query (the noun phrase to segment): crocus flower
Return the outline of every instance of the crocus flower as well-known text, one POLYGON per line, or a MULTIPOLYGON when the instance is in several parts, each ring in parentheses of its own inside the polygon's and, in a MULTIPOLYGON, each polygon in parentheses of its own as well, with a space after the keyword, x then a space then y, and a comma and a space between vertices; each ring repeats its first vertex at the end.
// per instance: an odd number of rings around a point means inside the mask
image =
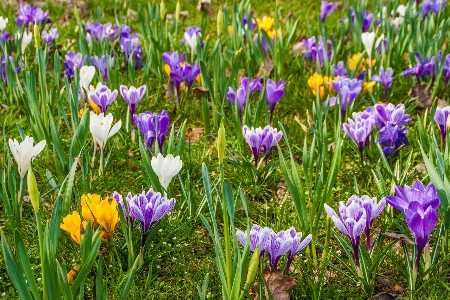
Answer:
POLYGON ((91 59, 92 64, 101 72, 104 82, 104 84, 107 84, 108 80, 108 70, 114 66, 114 57, 113 57, 109 55, 105 55, 100 58, 100 59, 96 56, 92 56, 91 59))
POLYGON ((380 70, 380 75, 375 75, 371 77, 371 80, 374 81, 382 83, 384 87, 385 93, 385 100, 387 104, 388 102, 388 95, 389 95, 388 91, 392 84, 394 80, 393 76, 392 78, 393 72, 392 68, 388 68, 385 73, 383 66, 380 70))
POLYGON ((263 30, 267 32, 270 31, 275 21, 275 20, 273 17, 265 16, 262 18, 256 18, 256 22, 258 27, 258 29, 263 30))
POLYGON ((447 1, 442 2, 441 0, 428 0, 422 4, 422 15, 424 19, 427 17, 430 12, 433 12, 438 16, 441 10, 444 9, 447 3, 447 1))
POLYGON ((357 13, 360 17, 362 13, 362 32, 366 32, 371 26, 373 21, 373 18, 374 14, 366 10, 363 13, 359 11, 355 12, 356 11, 352 8, 350 9, 351 13, 351 16, 352 26, 354 26, 354 23, 357 13))
POLYGON ((381 128, 385 127, 388 123, 395 125, 401 126, 411 121, 411 117, 405 113, 405 108, 404 104, 400 104, 396 106, 390 103, 386 105, 382 104, 378 104, 373 107, 369 107, 368 110, 370 112, 375 116, 376 122, 377 127, 381 129, 381 128))
POLYGON ((353 198, 350 198, 345 205, 342 201, 339 204, 339 217, 336 213, 331 207, 326 204, 324 204, 325 211, 334 223, 337 228, 344 234, 350 238, 354 254, 355 263, 359 272, 360 266, 358 250, 360 239, 361 234, 363 233, 366 226, 367 218, 366 211, 361 205, 361 203, 353 198))
POLYGON ((369 57, 369 62, 371 68, 372 66, 371 61, 372 55, 372 51, 375 41, 375 32, 363 32, 361 35, 361 39, 367 53, 369 57))
MULTIPOLYGON (((96 194, 92 194, 88 193, 89 194, 83 194, 80 199, 80 203, 82 208, 82 215, 85 221, 91 220, 91 224, 92 224, 97 221, 96 220, 96 209, 97 205, 99 205, 102 200, 100 195, 96 194)), ((107 199, 106 197, 105 200, 107 199)))
POLYGON ((324 65, 324 60, 325 54, 330 62, 332 55, 332 48, 331 41, 327 41, 326 47, 321 35, 320 37, 319 35, 319 40, 317 43, 315 35, 311 37, 303 40, 303 42, 307 50, 304 54, 303 56, 303 60, 307 59, 314 60, 317 64, 317 60, 322 68, 324 65))
POLYGON ((8 40, 10 36, 10 33, 9 32, 5 32, 1 30, 0 31, 0 45, 3 44, 5 44, 8 40))
POLYGON ((336 10, 338 6, 332 2, 323 1, 322 0, 320 10, 321 8, 320 14, 320 18, 322 23, 324 23, 327 16, 336 10))
POLYGON ((435 186, 431 183, 425 187, 421 181, 415 181, 411 187, 406 185, 402 188, 398 186, 394 187, 397 196, 386 196, 387 202, 396 209, 403 212, 407 224, 411 232, 414 236, 418 252, 415 264, 415 270, 417 271, 419 265, 421 254, 429 239, 430 235, 437 223, 438 216, 436 212, 440 205, 440 201, 436 191, 435 186))
POLYGON ((170 121, 167 111, 163 110, 160 114, 148 112, 144 112, 138 115, 133 115, 133 121, 138 127, 145 140, 145 145, 148 147, 152 147, 155 140, 155 138, 158 142, 158 146, 161 153, 166 135, 169 129, 170 121))
POLYGON ((242 23, 246 29, 247 28, 250 30, 255 30, 257 25, 254 19, 251 18, 251 15, 246 15, 246 14, 243 16, 242 23), (248 27, 248 24, 250 23, 250 26, 248 27), (250 22, 248 21, 250 20, 250 22))
POLYGON ((378 202, 376 198, 371 198, 365 194, 360 198, 354 195, 348 200, 359 201, 361 206, 362 206, 366 213, 366 223, 364 231, 366 236, 367 244, 367 249, 370 253, 371 248, 370 229, 375 218, 379 216, 383 210, 386 204, 386 200, 384 198, 378 202))
POLYGON ((445 58, 442 69, 443 70, 443 74, 446 80, 446 85, 447 87, 450 79, 450 54, 447 54, 447 56, 445 58))
POLYGON ((20 4, 18 15, 16 19, 16 22, 19 27, 21 27, 25 25, 34 24, 38 24, 38 25, 51 22, 52 21, 48 18, 49 12, 48 10, 44 12, 43 12, 41 8, 34 6, 33 7, 28 4, 20 4))
POLYGON ((241 120, 241 111, 247 102, 248 94, 249 89, 252 94, 253 94, 258 90, 262 92, 263 88, 259 78, 253 79, 246 77, 242 77, 240 84, 236 91, 231 87, 229 87, 227 92, 226 97, 234 106, 237 102, 239 114, 241 120))
POLYGON ((51 46, 53 41, 59 37, 59 36, 58 32, 56 28, 53 28, 48 32, 44 30, 42 33, 42 38, 45 43, 50 47, 51 46))
POLYGON ((3 31, 6 27, 8 22, 8 18, 4 18, 3 16, 0 16, 0 31, 3 31))
MULTIPOLYGON (((2 53, 1 60, 1 65, 0 74, 0 78, 3 78, 3 80, 6 86, 8 86, 8 80, 6 64, 7 60, 5 55, 3 54, 2 53)), ((12 67, 14 68, 16 73, 19 73, 21 70, 21 68, 19 64, 16 68, 12 67)), ((9 64, 10 62, 11 66, 14 66, 15 64, 13 61, 13 59, 10 55, 9 58, 9 64)))
POLYGON ((120 87, 120 92, 123 98, 128 105, 129 109, 130 115, 133 116, 140 101, 141 101, 145 94, 146 90, 146 86, 144 85, 140 87, 136 88, 132 86, 128 88, 122 84, 120 87))
POLYGON ((132 201, 133 197, 134 196, 130 193, 129 192, 126 198, 126 201, 124 201, 122 195, 115 191, 112 196, 115 200, 120 206, 125 217, 128 221, 129 226, 133 226, 134 222, 134 218, 132 217, 130 213, 131 211, 130 202, 132 201), (125 202, 127 206, 126 208, 125 206, 125 202))
POLYGON ((338 77, 337 80, 331 81, 335 91, 339 94, 338 97, 331 97, 324 105, 330 105, 330 107, 337 105, 335 104, 340 104, 341 113, 344 116, 348 106, 351 106, 354 101, 358 96, 361 92, 362 88, 362 81, 357 79, 352 79, 348 78, 338 77))
POLYGON ((377 50, 380 56, 385 52, 388 50, 388 39, 383 37, 380 41, 379 46, 378 44, 377 50))
POLYGON ((269 255, 270 259, 270 271, 272 272, 276 270, 279 259, 287 253, 292 249, 293 240, 290 235, 283 231, 276 233, 272 231, 270 235, 270 242, 266 250, 269 255))
POLYGON ((255 163, 255 167, 259 166, 258 165, 258 161, 262 147, 265 157, 266 163, 271 150, 282 137, 282 133, 273 128, 268 124, 264 129, 260 128, 250 128, 244 124, 243 129, 243 134, 246 141, 249 145, 252 151, 254 157, 255 163))
POLYGON ((179 56, 177 51, 173 52, 167 51, 169 52, 164 52, 162 55, 162 57, 166 64, 172 69, 174 69, 182 63, 186 55, 186 53, 184 53, 180 56, 179 56))
POLYGON ((436 110, 434 117, 435 122, 438 124, 440 131, 443 143, 445 145, 447 134, 446 135, 447 128, 447 124, 448 118, 450 114, 450 106, 447 106, 443 108, 437 107, 436 110))
POLYGON ((120 220, 117 207, 117 203, 114 198, 110 203, 107 199, 103 199, 96 207, 95 210, 96 222, 100 225, 105 229, 108 234, 112 234, 114 231, 116 226, 120 220))
MULTIPOLYGON (((142 231, 144 235, 142 240, 141 249, 142 252, 143 250, 148 233, 152 226, 157 223, 160 219, 170 212, 175 206, 176 202, 174 198, 168 199, 164 196, 164 197, 159 193, 155 192, 152 188, 147 192, 143 191, 142 193, 138 195, 132 196, 129 201, 127 196, 127 202, 130 208, 129 210, 129 214, 134 220, 138 220, 141 224, 142 231)), ((125 217, 128 217, 126 211, 123 211, 125 217)))
POLYGON ((24 31, 22 36, 18 31, 17 34, 17 39, 20 40, 21 38, 21 53, 24 54, 25 50, 28 45, 32 40, 33 35, 31 31, 30 32, 24 31))
POLYGON ((339 61, 337 65, 332 65, 333 75, 334 76, 341 76, 345 77, 347 76, 347 72, 345 68, 344 62, 343 61, 339 61))
POLYGON ((100 41, 104 41, 105 39, 110 37, 111 29, 111 23, 102 24, 98 22, 93 23, 87 22, 86 23, 86 30, 87 34, 86 37, 89 42, 93 36, 95 40, 100 41))
POLYGON ((365 112, 353 113, 353 120, 349 118, 348 123, 344 123, 343 126, 344 130, 349 137, 354 141, 358 148, 360 155, 361 161, 363 161, 363 148, 369 145, 369 141, 370 135, 373 130, 375 126, 375 119, 371 113, 365 112))
POLYGON ((428 56, 424 56, 423 61, 420 56, 416 51, 415 55, 417 63, 417 65, 413 67, 407 69, 401 73, 401 75, 406 77, 407 76, 415 75, 417 79, 425 77, 427 75, 434 75, 435 69, 435 59, 433 56, 429 61, 428 56))
POLYGON ((46 144, 45 140, 40 141, 40 142, 33 146, 34 141, 32 137, 26 136, 24 140, 20 143, 16 140, 9 139, 9 147, 14 158, 18 166, 18 171, 22 182, 24 177, 30 166, 30 162, 34 160, 37 155, 43 150, 46 144))
MULTIPOLYGON (((80 87, 87 91, 89 91, 89 86, 92 81, 95 74, 95 67, 91 66, 82 66, 80 69, 80 78, 79 83, 80 81, 80 87)), ((106 112, 106 107, 104 112, 106 112)), ((100 83, 100 85, 99 88, 101 85, 100 83)))
POLYGON ((83 58, 81 53, 76 54, 72 52, 68 52, 65 57, 65 61, 64 63, 65 67, 65 71, 64 72, 70 82, 75 73, 75 68, 81 69, 80 68, 86 63, 87 57, 87 55, 83 58))
MULTIPOLYGON (((251 253, 254 253, 258 244, 260 245, 259 252, 260 250, 260 257, 262 257, 269 246, 271 238, 271 234, 273 230, 267 227, 262 228, 256 224, 253 224, 249 234, 250 236, 250 243, 249 247, 251 253)), ((236 232, 236 236, 241 245, 245 247, 246 243, 247 233, 242 231, 238 229, 236 232)))
POLYGON ((136 70, 143 65, 141 62, 143 53, 141 45, 138 38, 134 38, 121 38, 119 42, 124 52, 126 60, 127 65, 131 59, 131 57, 134 63, 134 69, 136 70))
POLYGON ((295 228, 291 226, 291 228, 285 231, 285 234, 291 238, 292 238, 292 242, 291 247, 288 258, 285 272, 286 276, 289 272, 290 266, 296 254, 308 246, 309 244, 312 240, 312 235, 310 234, 307 236, 302 240, 302 233, 300 232, 296 232, 295 228))
POLYGON ((87 221, 82 222, 79 214, 77 211, 73 211, 73 213, 68 215, 67 216, 63 218, 61 225, 60 223, 60 228, 66 231, 76 243, 80 244, 81 242, 81 228, 85 229, 87 221))
POLYGON ((184 36, 181 41, 181 44, 185 44, 189 45, 191 52, 194 52, 198 42, 198 37, 202 35, 202 29, 195 26, 193 26, 185 29, 185 31, 184 36))
POLYGON ((106 114, 107 109, 114 101, 117 98, 118 92, 117 90, 112 91, 105 85, 100 85, 96 88, 95 92, 89 92, 88 95, 94 102, 97 105, 101 108, 102 113, 106 114))
POLYGON ((270 124, 272 124, 273 113, 276 106, 278 102, 282 97, 284 94, 284 80, 279 80, 276 84, 272 79, 268 79, 266 86, 266 93, 265 97, 269 105, 270 109, 270 124))
POLYGON ((174 157, 172 154, 168 154, 165 158, 160 152, 158 155, 152 157, 151 164, 153 170, 158 177, 162 187, 163 187, 166 191, 173 177, 175 177, 180 171, 182 167, 182 162, 179 156, 174 157))
POLYGON ((119 131, 122 123, 120 119, 112 128, 113 116, 111 113, 105 116, 103 112, 98 115, 91 111, 90 114, 90 130, 93 136, 94 140, 94 148, 97 143, 100 149, 100 166, 99 171, 101 175, 103 171, 103 151, 105 146, 108 139, 114 135, 119 131))

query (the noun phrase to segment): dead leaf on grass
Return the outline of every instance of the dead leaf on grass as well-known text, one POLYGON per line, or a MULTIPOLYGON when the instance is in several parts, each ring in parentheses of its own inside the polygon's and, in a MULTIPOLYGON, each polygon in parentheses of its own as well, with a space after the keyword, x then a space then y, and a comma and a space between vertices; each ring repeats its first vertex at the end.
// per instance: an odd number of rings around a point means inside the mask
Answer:
POLYGON ((400 286, 388 279, 381 276, 376 276, 376 282, 388 288, 393 292, 398 293, 401 295, 404 295, 404 291, 403 290, 400 286))
POLYGON ((256 76, 257 77, 269 77, 272 72, 274 68, 274 61, 272 60, 266 60, 261 66, 256 76))
POLYGON ((368 298, 368 300, 393 300, 398 299, 398 297, 392 294, 384 292, 381 292, 372 297, 368 298))
POLYGON ((206 93, 206 95, 208 95, 209 89, 205 87, 200 87, 200 86, 198 87, 194 87, 192 90, 195 95, 197 99, 201 99, 204 93, 206 93))
POLYGON ((199 140, 200 139, 200 135, 204 133, 204 128, 190 128, 190 127, 186 129, 186 143, 191 143, 199 140))
POLYGON ((198 5, 197 3, 197 8, 198 12, 205 11, 210 18, 212 16, 214 11, 213 10, 211 3, 211 0, 199 0, 198 5))
MULTIPOLYGON (((263 275, 269 287, 269 290, 272 295, 273 300, 289 300, 290 298, 288 291, 295 287, 297 283, 297 280, 288 276, 283 275, 282 271, 278 269, 271 273, 267 267, 263 270, 263 275)), ((257 300, 258 296, 254 294, 254 299, 257 300)))
POLYGON ((298 117, 299 116, 295 116, 294 119, 300 126, 302 130, 306 133, 308 132, 308 127, 302 123, 300 121, 298 117))

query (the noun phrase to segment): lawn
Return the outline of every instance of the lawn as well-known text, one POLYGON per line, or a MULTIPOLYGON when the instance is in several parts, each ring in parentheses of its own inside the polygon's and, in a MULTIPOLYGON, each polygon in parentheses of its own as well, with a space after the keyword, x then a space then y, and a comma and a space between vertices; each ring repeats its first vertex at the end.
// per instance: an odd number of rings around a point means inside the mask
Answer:
POLYGON ((449 292, 450 177, 448 82, 450 78, 449 10, 440 0, 366 1, 216 1, 47 1, 0 4, 0 119, 2 123, 0 150, 0 226, 2 254, 0 258, 0 297, 7 299, 328 299, 444 299, 449 292))

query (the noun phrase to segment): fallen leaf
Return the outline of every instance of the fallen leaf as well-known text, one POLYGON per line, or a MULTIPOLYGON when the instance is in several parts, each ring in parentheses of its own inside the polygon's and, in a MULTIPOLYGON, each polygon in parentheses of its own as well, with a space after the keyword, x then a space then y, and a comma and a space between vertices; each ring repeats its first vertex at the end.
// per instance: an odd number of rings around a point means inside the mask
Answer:
POLYGON ((372 297, 368 298, 368 300, 393 300, 397 299, 397 296, 385 292, 381 292, 372 297))
POLYGON ((300 54, 304 54, 307 50, 307 48, 305 46, 303 41, 302 41, 295 43, 292 47, 292 49, 294 56, 298 56, 300 54))
POLYGON ((294 119, 300 126, 302 130, 306 133, 308 132, 308 127, 302 123, 300 121, 298 117, 299 116, 295 116, 294 119))
POLYGON ((421 164, 416 165, 413 169, 409 174, 410 176, 414 176, 416 174, 420 175, 425 173, 426 172, 426 168, 424 164, 423 163, 419 163, 421 164))
POLYGON ((204 93, 207 93, 208 96, 209 89, 205 87, 194 87, 192 90, 192 91, 195 95, 197 99, 201 99, 204 93))
POLYGON ((197 8, 198 12, 205 11, 209 17, 213 16, 213 9, 211 4, 211 0, 199 0, 198 5, 197 3, 197 8))
POLYGON ((186 129, 186 143, 191 143, 199 140, 200 139, 200 135, 204 133, 204 128, 190 128, 190 127, 186 129))
POLYGON ((257 77, 269 77, 272 72, 274 68, 274 61, 272 60, 267 59, 261 66, 256 76, 257 77))
POLYGON ((404 291, 403 290, 400 286, 388 279, 384 277, 380 276, 376 276, 376 282, 388 288, 393 292, 398 293, 401 295, 404 295, 404 291))
POLYGON ((416 101, 418 103, 418 107, 422 109, 428 108, 432 106, 433 101, 431 97, 431 91, 427 89, 427 84, 425 83, 421 83, 423 84, 418 84, 412 87, 409 92, 408 94, 410 97, 417 98, 416 101))
MULTIPOLYGON (((273 300, 289 300, 290 298, 288 291, 295 287, 297 283, 297 280, 288 276, 283 275, 282 271, 278 269, 271 273, 267 267, 263 270, 263 275, 269 287, 269 290, 272 295, 273 300)), ((255 295, 255 300, 259 298, 255 295)))
POLYGON ((8 108, 9 107, 5 104, 0 104, 0 106, 3 110, 7 110, 8 108))
POLYGON ((448 106, 448 105, 447 101, 442 99, 438 99, 438 107, 443 108, 447 106, 448 106))
MULTIPOLYGON (((389 238, 398 239, 403 241, 409 244, 414 245, 415 243, 405 235, 403 234, 387 232, 383 232, 382 235, 389 238)), ((375 229, 376 232, 380 233, 380 229, 375 229)))

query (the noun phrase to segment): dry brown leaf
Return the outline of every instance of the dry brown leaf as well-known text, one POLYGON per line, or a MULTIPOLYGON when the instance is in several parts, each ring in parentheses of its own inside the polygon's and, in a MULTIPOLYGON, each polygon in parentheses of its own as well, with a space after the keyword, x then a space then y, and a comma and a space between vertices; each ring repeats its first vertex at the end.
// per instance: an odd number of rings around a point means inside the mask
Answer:
MULTIPOLYGON (((383 232, 382 235, 389 238, 398 239, 403 241, 411 245, 414 245, 415 243, 405 235, 403 234, 387 232, 383 232)), ((375 230, 378 234, 380 231, 380 229, 375 229, 375 230)))
POLYGON ((191 143, 199 140, 200 139, 200 135, 204 133, 204 128, 190 128, 190 127, 186 129, 186 141, 187 143, 191 143))
POLYGON ((292 47, 292 49, 294 56, 298 56, 300 54, 304 54, 307 50, 307 49, 304 44, 303 41, 302 41, 295 43, 292 47))
POLYGON ((199 0, 198 5, 197 3, 197 8, 198 12, 205 11, 209 17, 212 17, 214 12, 211 4, 211 0, 199 0))
POLYGON ((0 104, 0 106, 3 110, 7 110, 8 108, 9 107, 5 104, 0 104))
POLYGON ((205 87, 194 87, 192 90, 192 91, 195 95, 197 99, 201 99, 203 94, 205 93, 209 94, 209 89, 205 87))
POLYGON ((388 288, 393 292, 398 293, 401 295, 404 295, 404 291, 403 290, 400 286, 393 282, 388 279, 381 276, 376 276, 376 282, 388 288))
POLYGON ((428 108, 432 106, 432 102, 433 102, 431 95, 431 91, 426 89, 427 88, 427 84, 425 83, 421 83, 423 84, 418 84, 412 87, 409 92, 408 95, 411 97, 417 98, 416 101, 418 103, 418 107, 422 109, 428 108))
POLYGON ((258 73, 257 73, 256 77, 269 77, 272 72, 274 68, 274 61, 272 60, 267 59, 264 63, 259 69, 258 73))
MULTIPOLYGON (((288 276, 283 275, 282 271, 278 269, 271 273, 267 267, 263 270, 263 275, 269 287, 269 289, 272 295, 273 300, 289 300, 290 298, 288 291, 295 287, 297 283, 297 280, 288 276)), ((255 300, 259 297, 256 295, 255 300)))
POLYGON ((448 105, 447 101, 442 99, 438 99, 438 107, 443 108, 447 106, 448 106, 448 105))
POLYGON ((306 133, 308 132, 308 127, 302 123, 300 121, 298 117, 299 116, 295 116, 294 119, 300 126, 302 130, 306 133))

